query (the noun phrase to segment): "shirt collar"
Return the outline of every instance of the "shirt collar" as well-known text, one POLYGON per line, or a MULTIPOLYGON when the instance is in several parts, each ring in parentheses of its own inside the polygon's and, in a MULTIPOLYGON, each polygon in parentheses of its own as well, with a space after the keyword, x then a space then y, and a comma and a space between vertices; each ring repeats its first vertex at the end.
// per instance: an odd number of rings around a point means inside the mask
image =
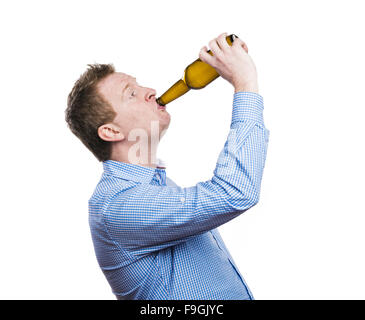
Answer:
POLYGON ((158 163, 156 168, 142 166, 113 160, 108 160, 103 162, 104 173, 110 175, 124 179, 144 183, 149 183, 157 171, 160 174, 165 174, 166 165, 161 159, 157 159, 158 163))

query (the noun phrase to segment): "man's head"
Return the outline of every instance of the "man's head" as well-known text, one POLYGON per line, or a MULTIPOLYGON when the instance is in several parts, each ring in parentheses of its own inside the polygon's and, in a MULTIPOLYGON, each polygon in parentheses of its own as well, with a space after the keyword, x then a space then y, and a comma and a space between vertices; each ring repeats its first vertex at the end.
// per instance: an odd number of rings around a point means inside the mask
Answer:
POLYGON ((66 111, 66 120, 71 130, 100 161, 110 160, 112 150, 122 144, 131 144, 128 140, 129 134, 134 130, 143 130, 150 138, 151 132, 151 122, 157 121, 160 134, 169 127, 170 116, 166 110, 160 109, 156 101, 156 90, 140 86, 133 77, 123 73, 116 72, 112 64, 95 64, 89 66, 88 70, 83 74, 75 84, 68 98, 68 105, 66 111))

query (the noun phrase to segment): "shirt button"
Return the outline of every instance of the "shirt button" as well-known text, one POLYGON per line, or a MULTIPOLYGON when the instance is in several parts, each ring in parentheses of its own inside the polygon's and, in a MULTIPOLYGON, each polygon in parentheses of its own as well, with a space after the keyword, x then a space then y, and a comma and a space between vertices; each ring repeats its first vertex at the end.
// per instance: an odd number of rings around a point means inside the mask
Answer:
POLYGON ((181 202, 185 202, 185 198, 183 197, 181 197, 180 200, 181 202))

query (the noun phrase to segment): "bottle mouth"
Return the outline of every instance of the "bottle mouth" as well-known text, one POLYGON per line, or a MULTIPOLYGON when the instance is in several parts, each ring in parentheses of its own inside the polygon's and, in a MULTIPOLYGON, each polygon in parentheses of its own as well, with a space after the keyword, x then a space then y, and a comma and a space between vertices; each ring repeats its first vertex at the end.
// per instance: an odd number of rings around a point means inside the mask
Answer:
POLYGON ((165 106, 166 105, 162 103, 160 99, 162 97, 160 97, 156 99, 156 103, 161 106, 165 106))

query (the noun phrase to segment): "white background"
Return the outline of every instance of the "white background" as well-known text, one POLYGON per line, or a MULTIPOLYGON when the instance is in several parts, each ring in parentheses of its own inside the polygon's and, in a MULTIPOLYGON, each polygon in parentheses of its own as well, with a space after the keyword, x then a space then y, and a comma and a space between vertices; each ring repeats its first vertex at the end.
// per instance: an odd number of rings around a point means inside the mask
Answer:
MULTIPOLYGON (((266 127, 271 131, 259 205, 219 228, 225 242, 256 299, 365 299, 365 273, 364 136, 364 99, 365 51, 362 1, 92 1, 3 1, 0 6, 1 58, 1 152, 0 299, 115 299, 96 261, 88 224, 87 203, 101 175, 101 165, 68 129, 63 118, 67 96, 73 85, 88 63, 113 63, 118 70, 135 76, 140 84, 154 88, 160 94, 181 77, 185 67, 197 58, 200 48, 222 32, 235 33, 246 42, 258 69, 260 91, 265 103, 264 116, 266 127)), ((191 91, 168 106, 172 119, 169 130, 162 140, 158 154, 168 165, 167 174, 177 183, 186 187, 211 178, 218 155, 223 146, 229 130, 233 93, 233 87, 220 77, 202 91, 191 91)))

